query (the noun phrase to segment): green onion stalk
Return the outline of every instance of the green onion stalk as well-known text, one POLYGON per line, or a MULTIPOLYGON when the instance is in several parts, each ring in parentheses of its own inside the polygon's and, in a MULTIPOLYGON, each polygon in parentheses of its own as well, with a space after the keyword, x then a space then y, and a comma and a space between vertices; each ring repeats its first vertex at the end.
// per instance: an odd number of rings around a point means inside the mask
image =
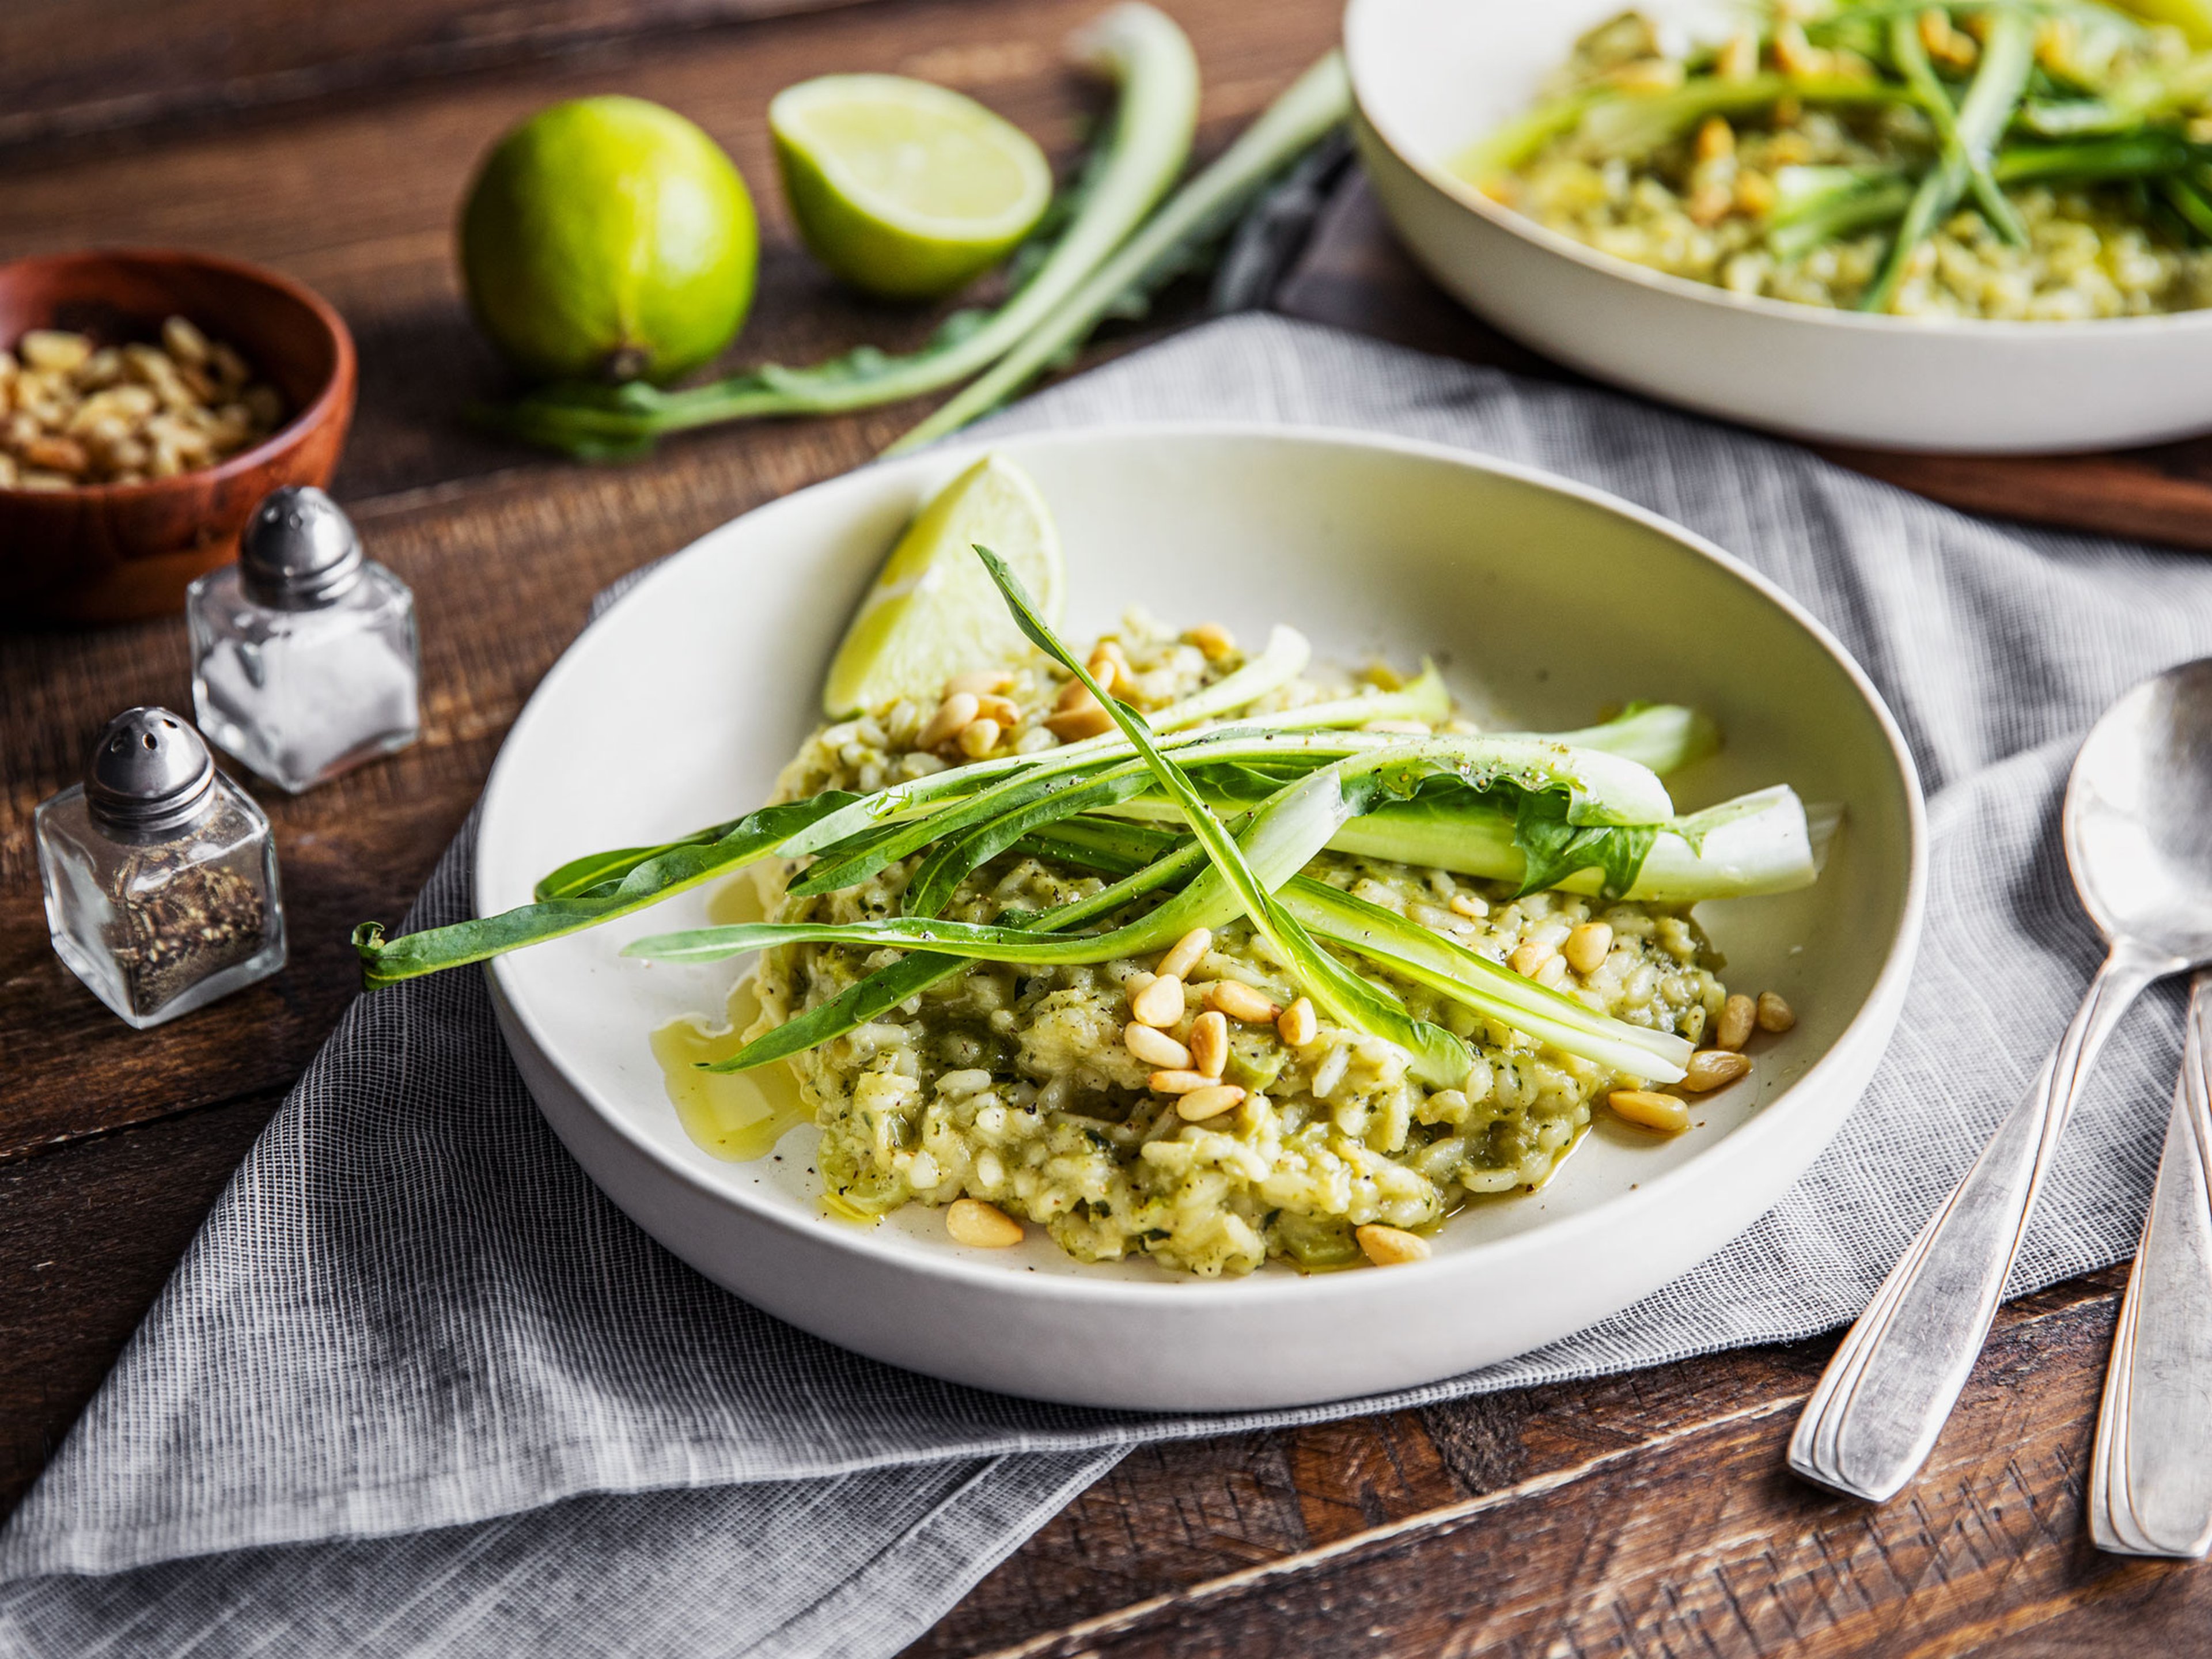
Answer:
MULTIPOLYGON (((1939 131, 1949 129, 1942 155, 1918 185, 1877 278, 1860 300, 1860 310, 1876 312, 1888 309, 1915 252, 1954 205, 2005 131, 2025 92, 2035 62, 2035 20, 2026 13, 2008 10, 1992 13, 1974 77, 1953 121, 1938 121, 1939 131)), ((1938 86, 1936 94, 1948 108, 1948 97, 1938 86)))
POLYGON ((1199 109, 1199 73, 1194 56, 1183 31, 1154 6, 1127 0, 1073 37, 1070 47, 1078 62, 1119 87, 1119 101, 1106 137, 1087 167, 1062 230, 1024 283, 996 312, 957 313, 927 348, 904 356, 866 348, 821 364, 796 369, 770 364, 697 387, 666 392, 641 381, 611 386, 564 384, 483 411, 489 423, 526 441, 586 459, 614 459, 641 453, 668 433, 744 419, 842 412, 910 399, 957 384, 981 371, 1054 317, 1094 270, 1127 239, 1174 184, 1188 157, 1199 109))
MULTIPOLYGON (((1676 901, 1791 889, 1813 880, 1832 822, 1811 815, 1785 787, 1679 817, 1660 777, 1709 755, 1718 741, 1709 720, 1676 705, 1636 705, 1603 725, 1559 735, 1359 730, 1377 719, 1441 722, 1450 703, 1433 668, 1395 690, 1255 714, 1249 707, 1302 672, 1311 654, 1304 637, 1285 628, 1237 672, 1146 719, 1103 695, 1118 730, 1047 753, 984 761, 863 795, 837 791, 774 805, 660 844, 586 854, 542 879, 530 904, 487 918, 390 939, 368 924, 354 939, 370 988, 477 961, 626 915, 765 857, 811 860, 789 887, 794 896, 846 889, 910 859, 900 915, 848 924, 775 922, 695 929, 637 940, 629 955, 698 963, 804 941, 907 953, 715 1066, 742 1071, 838 1036, 979 959, 1036 964, 1096 962, 1159 951, 1189 930, 1246 918, 1332 1018, 1405 1047, 1421 1077, 1443 1087, 1472 1064, 1466 1046, 1339 958, 1344 951, 1574 1054, 1647 1081, 1679 1078, 1687 1045, 1592 1012, 1451 940, 1304 875, 1304 866, 1326 847, 1454 869, 1516 884, 1676 901), (1006 853, 1044 856, 1100 874, 1100 890, 1038 915, 1011 912, 986 925, 943 916, 963 881, 1006 853)), ((1025 634, 1085 684, 1088 672, 1033 612, 1009 573, 992 569, 1025 634)))
POLYGON ((1187 268, 1192 247, 1218 238, 1265 187, 1348 118, 1351 108, 1350 83, 1341 53, 1331 52, 1298 78, 1224 154, 1176 195, 1037 328, 1027 334, 989 369, 889 447, 887 454, 909 450, 954 431, 994 410, 1081 344, 1106 316, 1167 274, 1187 268))
MULTIPOLYGON (((1440 1087, 1464 1077, 1473 1060, 1465 1042, 1408 1012, 1398 1000, 1322 947, 1322 939, 1567 1051, 1647 1081, 1678 1079, 1688 1049, 1679 1039, 1613 1021, 1538 986, 1462 945, 1301 875, 1304 865, 1356 823, 1381 821, 1395 804, 1419 805, 1430 786, 1517 800, 1519 809, 1490 826, 1520 839, 1516 866, 1532 887, 1587 869, 1605 892, 1632 890, 1656 846, 1670 836, 1689 851, 1741 823, 1787 815, 1805 848, 1804 812, 1785 789, 1715 810, 1708 823, 1674 818, 1657 777, 1630 753, 1677 765, 1710 751, 1711 726, 1686 710, 1633 708, 1609 727, 1624 754, 1516 735, 1297 734, 1233 729, 1157 741, 1147 722, 1094 687, 1138 761, 1103 761, 1056 787, 1009 792, 1003 782, 968 797, 969 809, 867 843, 854 859, 818 861, 791 890, 817 893, 850 885, 938 837, 906 888, 906 915, 853 923, 764 923, 694 929, 636 940, 627 952, 649 960, 702 962, 802 942, 914 952, 723 1062, 720 1070, 744 1070, 828 1040, 978 959, 1038 965, 1097 962, 1160 950, 1190 929, 1245 918, 1331 1018, 1404 1047, 1418 1075, 1440 1087), (988 925, 945 921, 938 915, 961 878, 1007 849, 1035 851, 1120 876, 1109 893, 1036 918, 1004 917, 988 925), (1066 933, 1066 927, 1183 882, 1158 908, 1103 933, 1066 933), (1149 785, 1170 825, 1097 816, 1127 805, 1149 785), (1285 781, 1279 769, 1293 757, 1322 765, 1285 781), (1224 799, 1219 785, 1225 768, 1238 798, 1224 799)), ((986 558, 1026 635, 1086 685, 1085 669, 1030 606, 1011 572, 986 558)), ((1443 844, 1466 834, 1449 810, 1422 817, 1443 844)))

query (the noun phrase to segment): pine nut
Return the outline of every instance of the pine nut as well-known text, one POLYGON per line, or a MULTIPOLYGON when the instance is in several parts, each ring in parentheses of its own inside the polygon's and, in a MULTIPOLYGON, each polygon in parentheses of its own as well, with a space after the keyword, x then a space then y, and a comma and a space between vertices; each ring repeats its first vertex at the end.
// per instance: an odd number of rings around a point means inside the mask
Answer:
POLYGON ((1179 1022, 1184 1012, 1184 984, 1179 976, 1164 975, 1157 977, 1131 998, 1131 1012, 1135 1021, 1156 1028, 1170 1026, 1179 1022))
POLYGON ((1204 957, 1212 946, 1212 935, 1208 928, 1198 927, 1188 932, 1161 957, 1155 967, 1158 973, 1185 979, 1204 957))
POLYGON ((957 1243, 975 1248, 1001 1249, 1020 1243, 1024 1235, 1021 1224, 990 1203, 970 1198, 961 1198, 948 1206, 945 1217, 947 1231, 957 1243))
POLYGON ((1462 891, 1455 894, 1449 900, 1448 908, 1455 914, 1470 920, 1480 920, 1487 917, 1489 908, 1487 902, 1479 895, 1462 891))
POLYGON ((1778 994, 1769 991, 1760 993, 1756 1003, 1756 1023, 1761 1030, 1777 1034, 1790 1030, 1796 1022, 1796 1017, 1790 1004, 1778 994))
POLYGON ((1534 978, 1555 956, 1551 947, 1535 940, 1529 940, 1517 946, 1508 958, 1508 965, 1515 973, 1534 978))
POLYGON ((1810 45, 1802 24, 1794 19, 1783 21, 1776 30, 1772 48, 1777 64, 1785 75, 1808 77, 1820 75, 1828 68, 1828 53, 1810 45))
POLYGON ((1117 641, 1108 640, 1100 641, 1085 664, 1088 672, 1109 694, 1118 695, 1117 688, 1127 688, 1135 678, 1126 656, 1117 641))
POLYGON ((981 716, 961 728, 957 736, 957 745, 963 753, 972 759, 980 759, 988 755, 1000 741, 1003 728, 997 720, 981 716))
POLYGON ((1712 226, 1727 216, 1735 204, 1735 191, 1731 185, 1717 181, 1710 181, 1698 186, 1692 194, 1686 210, 1692 222, 1701 226, 1712 226))
POLYGON ((1759 58, 1759 41, 1756 34, 1746 32, 1732 36, 1719 51, 1715 66, 1719 78, 1725 81, 1742 81, 1753 78, 1758 72, 1759 58))
POLYGON ((1713 1046, 1723 1050, 1741 1051, 1749 1038, 1755 1020, 1755 1004, 1750 996, 1733 994, 1727 998, 1717 1024, 1713 1046))
POLYGON ((1221 1081, 1218 1074, 1211 1075, 1192 1069, 1164 1069, 1152 1073, 1147 1085, 1154 1092, 1182 1096, 1214 1086, 1221 1081))
POLYGON ((2078 72, 2071 70, 2077 32, 2071 17, 2045 18, 2036 29, 2035 52, 2038 61, 2055 74, 2074 79, 2078 72))
POLYGON ((1010 729, 1020 722, 1020 709, 1012 701, 1004 696, 988 693, 978 693, 979 716, 996 720, 1003 728, 1010 729))
POLYGON ((171 315, 164 322, 161 330, 162 343, 171 356, 182 364, 196 366, 207 362, 210 351, 210 343, 200 330, 182 316, 171 315))
POLYGON ((1404 1264, 1429 1258, 1432 1253, 1428 1242, 1418 1235, 1400 1229, 1379 1224, 1369 1224, 1356 1228, 1354 1235, 1363 1252, 1373 1265, 1382 1267, 1404 1264))
POLYGON ((1723 117, 1715 115, 1708 118, 1698 130, 1695 143, 1695 150, 1698 161, 1711 161, 1733 155, 1736 148, 1733 129, 1723 117))
POLYGON ((946 697, 916 739, 918 746, 925 750, 934 750, 944 744, 977 718, 979 708, 978 700, 973 693, 959 692, 946 697))
POLYGON ((33 368, 64 374, 83 363, 92 354, 93 342, 82 334, 50 330, 30 330, 21 337, 17 347, 23 362, 33 368))
POLYGON ((89 459, 82 445, 71 438, 58 436, 42 436, 24 446, 21 459, 29 466, 73 475, 82 474, 89 465, 89 459))
POLYGON ((1692 1092, 1706 1092, 1737 1080, 1752 1071, 1752 1062, 1747 1056, 1723 1049, 1707 1048, 1693 1054, 1680 1086, 1692 1092))
POLYGON ((1082 700, 1074 706, 1064 708, 1044 720, 1042 724, 1064 743, 1070 743, 1103 734, 1114 729, 1114 720, 1103 707, 1085 691, 1082 700))
POLYGON ((1123 1035, 1124 1045, 1133 1057, 1151 1066, 1170 1070, 1191 1069, 1194 1061, 1189 1049, 1166 1032, 1139 1022, 1133 1021, 1127 1025, 1123 1035))
POLYGON ((1676 1097, 1654 1091, 1637 1090, 1616 1090, 1607 1095, 1608 1106, 1617 1116, 1640 1127, 1667 1133, 1679 1133, 1688 1127, 1687 1103, 1676 1097))
POLYGON ((1684 66, 1676 60, 1647 58, 1624 64, 1605 73, 1605 82, 1627 91, 1650 93, 1669 91, 1681 85, 1685 77, 1684 66))
POLYGON ((1208 985, 1204 1000, 1206 1006, 1244 1024, 1272 1024, 1282 1011, 1276 1005, 1255 988, 1234 980, 1218 980, 1208 985))
POLYGON ((976 670, 953 676, 946 684, 945 692, 947 696, 964 693, 981 696, 1004 691, 1013 684, 1013 677, 1011 672, 1002 670, 976 670))
POLYGON ((1613 929, 1604 921, 1589 921, 1575 927, 1565 940, 1563 952, 1569 965, 1577 972, 1586 975, 1595 971, 1605 961, 1613 941, 1613 929))
POLYGON ((1219 1012, 1209 1011, 1200 1015, 1193 1024, 1189 1046, 1195 1069, 1212 1079, 1219 1079, 1224 1068, 1229 1049, 1228 1030, 1225 1018, 1219 1012))
POLYGON ((1317 1035, 1317 1018, 1314 1006, 1310 998, 1301 996, 1281 1014, 1277 1022, 1279 1036, 1284 1043, 1293 1048, 1301 1048, 1313 1042, 1317 1035))
POLYGON ((1217 623, 1206 623, 1191 629, 1186 638, 1211 662, 1218 662, 1235 653, 1235 641, 1229 630, 1217 623))
POLYGON ((1240 1086, 1224 1084, 1212 1084, 1181 1096, 1176 1109, 1185 1121, 1194 1122, 1204 1121, 1231 1110, 1244 1100, 1247 1091, 1240 1086))

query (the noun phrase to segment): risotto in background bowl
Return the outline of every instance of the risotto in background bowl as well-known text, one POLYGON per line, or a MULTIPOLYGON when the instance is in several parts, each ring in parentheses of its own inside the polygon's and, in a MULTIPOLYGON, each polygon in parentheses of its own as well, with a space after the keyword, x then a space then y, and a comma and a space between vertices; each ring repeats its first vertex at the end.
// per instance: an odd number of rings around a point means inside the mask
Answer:
MULTIPOLYGON (((616 1203, 699 1270, 781 1317, 860 1352, 957 1381, 1049 1400, 1140 1408, 1231 1408, 1309 1402, 1422 1382, 1511 1356, 1602 1319, 1697 1263, 1756 1219, 1826 1145, 1870 1076, 1901 1005, 1921 913, 1924 855, 1918 791, 1894 726, 1861 673, 1794 605, 1707 544, 1640 510, 1559 480, 1433 447, 1352 434, 1157 426, 1013 438, 995 447, 1034 477, 1066 544, 1068 637, 1090 641, 1135 607, 1260 641, 1277 621, 1310 633, 1317 662, 1439 664, 1461 705, 1486 728, 1571 729, 1640 696, 1694 706, 1718 720, 1723 748, 1668 781, 1684 811, 1781 781, 1846 815, 1819 883, 1801 890, 1702 907, 1671 943, 1655 921, 1652 962, 1671 958, 1676 1022, 1711 996, 1701 968, 1787 998, 1797 1023, 1764 1043, 1752 1078, 1694 1106, 1688 1131, 1663 1139, 1602 1112, 1549 1185, 1471 1198, 1429 1236, 1432 1256, 1382 1270, 1303 1273, 1285 1259, 1210 1261, 1196 1234, 1165 1260, 1037 1229, 1012 1249, 969 1249, 929 1203, 900 1202, 877 1220, 827 1199, 853 1181, 863 1114, 802 1123, 763 1147, 702 1146, 675 1110, 651 1035, 722 1002, 741 964, 626 961, 622 948, 643 935, 738 918, 753 885, 747 877, 491 963, 487 970, 509 1047, 549 1122, 616 1203)), ((808 785, 896 759, 897 733, 819 738, 816 687, 854 602, 915 508, 975 457, 951 450, 878 466, 795 495, 722 528, 664 564, 589 630, 548 677, 510 736, 488 788, 475 873, 486 914, 526 900, 535 878, 586 848, 688 831, 767 800, 794 753, 808 785)), ((1104 1054, 1108 1037, 1073 1029, 1087 1006, 1073 981, 1020 1031, 1020 1041, 1104 1054)), ((1166 636, 1121 626, 1139 674, 1194 667, 1166 636)), ((915 1188, 932 1179, 909 1162, 896 1177, 915 1188)))
MULTIPOLYGON (((1450 293, 1536 349, 1597 377, 1705 412, 1801 436, 1888 448, 1984 453, 2056 452, 2166 441, 2212 425, 2212 258, 2151 222, 2183 223, 2162 197, 2140 215, 2107 191, 2014 182, 2021 244, 2008 246, 1966 205, 1939 218, 1883 314, 1850 309, 1881 276, 1887 232, 1872 223, 1823 240, 1811 257, 1777 259, 1759 224, 1771 204, 1712 202, 1722 173, 1758 189, 1783 170, 1810 184, 1921 163, 1927 142, 1911 118, 1877 105, 1811 106, 1786 122, 1741 116, 1731 133, 1686 131, 1662 153, 1630 164, 1569 133, 1550 136, 1495 178, 1468 156, 1559 92, 1580 41, 1624 9, 1620 0, 1564 0, 1534 8, 1494 0, 1351 0, 1345 35, 1358 105, 1354 133, 1377 195, 1410 252, 1450 293)), ((1686 42, 1723 45, 1744 31, 1745 12, 1702 0, 1653 0, 1635 9, 1658 26, 1662 62, 1583 66, 1603 75, 1678 67, 1686 42)), ((1764 60, 1733 70, 1739 76, 1774 71, 1764 60)))

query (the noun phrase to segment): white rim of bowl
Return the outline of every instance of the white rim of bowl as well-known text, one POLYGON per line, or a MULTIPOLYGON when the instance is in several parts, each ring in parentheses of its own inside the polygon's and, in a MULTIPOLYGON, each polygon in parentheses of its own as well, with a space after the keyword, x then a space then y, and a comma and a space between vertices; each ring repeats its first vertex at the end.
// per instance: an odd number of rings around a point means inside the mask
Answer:
POLYGON ((1901 316, 1836 309, 1755 295, 1747 295, 1677 276, 1600 251, 1492 200, 1403 134, 1365 90, 1358 34, 1360 19, 1374 11, 1377 0, 1350 0, 1344 20, 1344 47, 1354 95, 1356 116, 1396 158, 1433 187, 1487 222, 1549 253, 1571 260, 1599 274, 1628 281, 1679 299, 1790 322, 1885 332, 2004 337, 2045 340, 2077 337, 2087 331, 2175 331, 2212 327, 2212 307, 2120 318, 2038 320, 1901 316))
MULTIPOLYGON (((1928 881, 1925 807, 1915 764, 1884 699, 1838 641, 1783 590, 1704 537, 1621 497, 1540 469, 1427 441, 1322 425, 1291 428, 1254 422, 1120 422, 1008 436, 1040 446, 1089 444, 1103 441, 1230 438, 1382 451, 1482 471, 1593 505, 1658 533, 1753 589, 1804 631, 1836 663, 1873 713, 1905 790, 1909 866, 1905 902, 1876 978, 1857 1010, 1823 1055, 1747 1121, 1671 1170, 1569 1217, 1462 1252, 1450 1252, 1392 1269, 1393 1273, 1435 1274, 1518 1268, 1580 1232, 1611 1228, 1624 1214, 1670 1203, 1678 1188, 1712 1180, 1717 1162, 1747 1157, 1796 1127, 1786 1103, 1843 1063, 1841 1057, 1862 1042, 1874 1011, 1904 994, 1923 927, 1928 881)), ((1310 1304, 1370 1296, 1376 1286, 1360 1273, 1228 1279, 1109 1280, 1023 1273, 915 1249, 901 1237, 806 1223, 711 1178, 647 1137, 598 1088, 556 1063, 545 1032, 507 981, 503 957, 484 963, 500 1003, 573 1091, 635 1151, 702 1194, 747 1209, 757 1219, 904 1269, 1008 1297, 1112 1304, 1203 1304, 1216 1299, 1310 1304)), ((541 714, 548 689, 575 669, 579 647, 595 629, 742 522, 781 513, 801 498, 859 476, 848 472, 744 514, 671 555, 573 641, 532 693, 489 775, 483 797, 489 819, 513 753, 512 738, 541 714)), ((940 446, 870 469, 918 471, 960 467, 1008 440, 940 446)), ((480 836, 475 874, 477 890, 484 890, 485 840, 480 836)))

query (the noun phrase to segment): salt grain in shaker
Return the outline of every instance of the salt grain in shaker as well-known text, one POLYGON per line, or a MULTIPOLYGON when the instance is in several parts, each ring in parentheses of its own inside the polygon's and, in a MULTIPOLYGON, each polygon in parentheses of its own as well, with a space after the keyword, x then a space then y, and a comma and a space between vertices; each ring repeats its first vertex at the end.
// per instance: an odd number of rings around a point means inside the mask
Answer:
POLYGON ((200 735, 180 717, 160 708, 137 708, 112 720, 93 752, 84 781, 44 801, 35 812, 35 837, 52 939, 61 959, 100 1000, 135 1028, 159 1024, 278 970, 286 961, 286 943, 270 825, 256 804, 217 769, 200 735))
POLYGON ((418 734, 418 647, 412 593, 391 571, 364 557, 353 525, 325 492, 309 486, 276 490, 258 506, 242 538, 240 560, 194 582, 187 598, 197 718, 208 737, 256 773, 297 793, 356 766, 411 744, 418 734))

